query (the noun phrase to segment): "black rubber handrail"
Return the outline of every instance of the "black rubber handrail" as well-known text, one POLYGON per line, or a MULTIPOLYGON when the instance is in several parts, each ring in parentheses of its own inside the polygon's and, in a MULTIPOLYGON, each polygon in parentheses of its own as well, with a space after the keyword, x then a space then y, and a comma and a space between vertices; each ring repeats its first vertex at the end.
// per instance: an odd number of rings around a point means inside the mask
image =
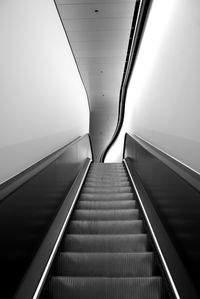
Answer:
POLYGON ((91 159, 87 158, 85 162, 73 184, 63 203, 60 208, 43 241, 21 283, 13 299, 35 299, 39 298, 41 292, 57 251, 68 222, 86 176, 90 165, 92 161, 91 159))
POLYGON ((153 0, 137 0, 135 4, 135 9, 134 13, 129 41, 128 49, 126 59, 120 92, 119 100, 118 117, 117 125, 114 133, 111 140, 101 155, 100 162, 104 162, 108 152, 115 142, 120 133, 124 120, 126 98, 128 87, 133 69, 135 64, 139 49, 144 31, 147 20, 151 5, 153 0))

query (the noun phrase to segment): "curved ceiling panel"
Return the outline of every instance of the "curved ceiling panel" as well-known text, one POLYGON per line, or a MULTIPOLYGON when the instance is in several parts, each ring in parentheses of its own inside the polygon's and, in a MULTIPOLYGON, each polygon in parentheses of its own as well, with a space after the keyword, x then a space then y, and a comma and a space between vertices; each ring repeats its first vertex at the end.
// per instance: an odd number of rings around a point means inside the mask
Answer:
POLYGON ((130 1, 111 0, 107 1, 103 0, 56 0, 58 10, 67 34, 82 77, 88 94, 90 105, 91 114, 90 123, 90 131, 93 147, 95 160, 99 159, 102 152, 111 138, 114 132, 117 123, 118 113, 119 95, 126 57, 135 4, 135 0, 130 1))

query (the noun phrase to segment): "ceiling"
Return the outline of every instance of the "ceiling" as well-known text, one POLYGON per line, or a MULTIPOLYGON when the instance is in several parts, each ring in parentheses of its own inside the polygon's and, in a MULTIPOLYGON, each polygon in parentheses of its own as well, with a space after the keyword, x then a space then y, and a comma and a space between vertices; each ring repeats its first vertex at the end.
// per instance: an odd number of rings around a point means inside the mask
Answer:
POLYGON ((131 27, 135 4, 135 0, 126 0, 122 1, 118 0, 56 0, 57 7, 68 37, 70 43, 87 92, 89 100, 91 114, 90 125, 90 132, 92 140, 95 160, 98 160, 100 155, 112 136, 117 123, 119 98, 119 95, 126 57, 131 27))

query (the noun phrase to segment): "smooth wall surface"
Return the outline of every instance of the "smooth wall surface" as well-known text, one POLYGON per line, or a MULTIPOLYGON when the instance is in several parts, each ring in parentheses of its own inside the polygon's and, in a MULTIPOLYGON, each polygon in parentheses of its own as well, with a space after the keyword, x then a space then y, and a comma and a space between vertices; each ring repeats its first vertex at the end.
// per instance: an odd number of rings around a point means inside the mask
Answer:
POLYGON ((112 137, 115 130, 117 124, 118 112, 118 107, 117 103, 102 103, 100 98, 99 104, 94 105, 97 107, 91 109, 90 120, 90 133, 92 144, 93 151, 94 155, 94 161, 98 161, 99 163, 102 152, 104 151, 112 137))
MULTIPOLYGON (((197 0, 154 0, 152 6, 145 33, 129 87, 127 96, 125 122, 122 130, 121 139, 122 141, 124 132, 135 134, 176 158, 200 173, 200 161, 199 157, 200 147, 200 119, 199 115, 200 107, 200 26, 200 2, 197 0)), ((122 159, 116 145, 110 152, 107 161, 113 157, 116 159, 122 159)), ((122 148, 122 142, 118 141, 118 148, 122 148)))
POLYGON ((86 93, 81 80, 70 48, 53 1, 49 0, 15 0, 2 0, 0 4, 0 40, 1 44, 0 55, 0 149, 0 183, 15 175, 47 155, 76 138, 83 135, 89 131, 89 111, 86 93))

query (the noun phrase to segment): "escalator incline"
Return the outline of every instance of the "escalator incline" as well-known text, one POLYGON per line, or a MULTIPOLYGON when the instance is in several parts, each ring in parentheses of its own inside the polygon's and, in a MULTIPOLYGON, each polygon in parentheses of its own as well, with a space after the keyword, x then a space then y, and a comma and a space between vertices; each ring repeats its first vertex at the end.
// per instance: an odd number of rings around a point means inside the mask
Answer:
POLYGON ((123 164, 119 163, 93 163, 91 166, 68 226, 63 238, 58 255, 54 264, 53 275, 50 277, 45 290, 44 299, 77 299, 81 298, 90 299, 156 299, 164 298, 163 278, 158 274, 154 254, 147 234, 141 216, 136 199, 123 164))

